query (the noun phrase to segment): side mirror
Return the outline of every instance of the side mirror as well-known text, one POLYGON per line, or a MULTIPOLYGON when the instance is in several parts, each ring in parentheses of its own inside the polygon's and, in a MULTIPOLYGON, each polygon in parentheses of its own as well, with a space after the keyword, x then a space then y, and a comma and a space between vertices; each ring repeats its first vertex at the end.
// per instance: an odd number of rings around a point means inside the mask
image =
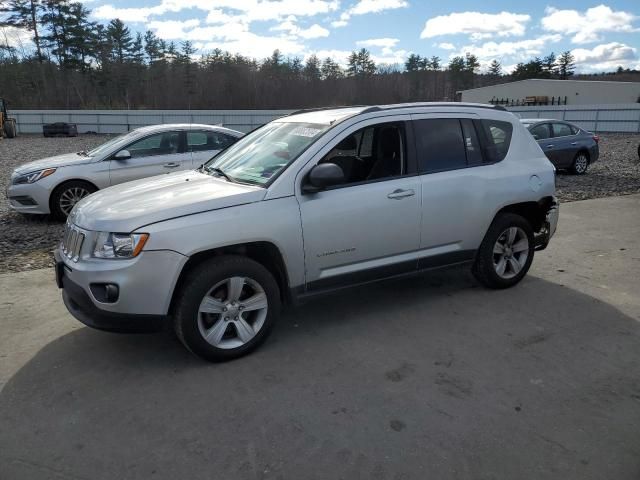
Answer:
POLYGON ((539 140, 539 136, 537 134, 533 134, 533 137, 535 140, 539 140))
POLYGON ((118 152, 113 156, 113 159, 118 160, 126 160, 131 158, 131 155, 129 151, 127 150, 122 150, 118 152))
POLYGON ((344 173, 341 167, 333 163, 322 163, 313 167, 309 173, 306 181, 303 185, 303 193, 315 193, 332 186, 343 184, 345 181, 344 173))

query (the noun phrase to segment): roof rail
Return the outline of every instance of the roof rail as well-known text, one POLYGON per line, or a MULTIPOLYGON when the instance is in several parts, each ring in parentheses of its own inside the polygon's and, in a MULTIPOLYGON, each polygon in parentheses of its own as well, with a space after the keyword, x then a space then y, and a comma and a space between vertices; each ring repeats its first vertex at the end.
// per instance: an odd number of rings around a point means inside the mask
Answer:
POLYGON ((364 107, 368 107, 364 105, 350 105, 346 106, 334 106, 322 107, 302 109, 294 111, 284 116, 298 115, 298 114, 329 110, 340 109, 351 108, 364 107))

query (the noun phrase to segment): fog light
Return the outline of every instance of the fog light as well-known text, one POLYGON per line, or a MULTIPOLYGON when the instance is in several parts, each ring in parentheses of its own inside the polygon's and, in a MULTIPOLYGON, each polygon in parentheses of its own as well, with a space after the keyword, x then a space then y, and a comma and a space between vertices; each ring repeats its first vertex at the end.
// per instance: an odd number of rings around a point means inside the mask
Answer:
POLYGON ((119 287, 114 284, 91 284, 90 289, 93 295, 96 300, 102 303, 113 303, 117 301, 119 297, 119 287))

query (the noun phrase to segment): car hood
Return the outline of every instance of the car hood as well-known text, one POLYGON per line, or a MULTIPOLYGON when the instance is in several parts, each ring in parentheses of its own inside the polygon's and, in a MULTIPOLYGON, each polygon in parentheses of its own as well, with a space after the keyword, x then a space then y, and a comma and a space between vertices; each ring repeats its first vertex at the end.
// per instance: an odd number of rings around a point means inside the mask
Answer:
POLYGON ((142 226, 177 217, 259 201, 266 195, 266 189, 259 187, 234 183, 196 171, 187 171, 161 175, 118 185, 99 191, 87 197, 77 204, 71 214, 70 220, 81 228, 94 231, 131 232, 142 226))
POLYGON ((22 174, 44 169, 47 168, 54 168, 72 165, 89 163, 94 159, 91 157, 83 156, 76 153, 68 153, 70 154, 65 154, 46 158, 21 165, 13 171, 17 174, 22 174))

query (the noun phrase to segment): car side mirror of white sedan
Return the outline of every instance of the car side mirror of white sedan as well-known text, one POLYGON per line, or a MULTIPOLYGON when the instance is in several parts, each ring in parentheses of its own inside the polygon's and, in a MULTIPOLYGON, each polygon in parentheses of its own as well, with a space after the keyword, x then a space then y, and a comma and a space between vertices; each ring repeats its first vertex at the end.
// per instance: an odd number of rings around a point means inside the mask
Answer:
POLYGON ((118 152, 113 156, 113 159, 118 160, 126 160, 131 158, 131 155, 129 151, 127 150, 122 150, 118 152))

